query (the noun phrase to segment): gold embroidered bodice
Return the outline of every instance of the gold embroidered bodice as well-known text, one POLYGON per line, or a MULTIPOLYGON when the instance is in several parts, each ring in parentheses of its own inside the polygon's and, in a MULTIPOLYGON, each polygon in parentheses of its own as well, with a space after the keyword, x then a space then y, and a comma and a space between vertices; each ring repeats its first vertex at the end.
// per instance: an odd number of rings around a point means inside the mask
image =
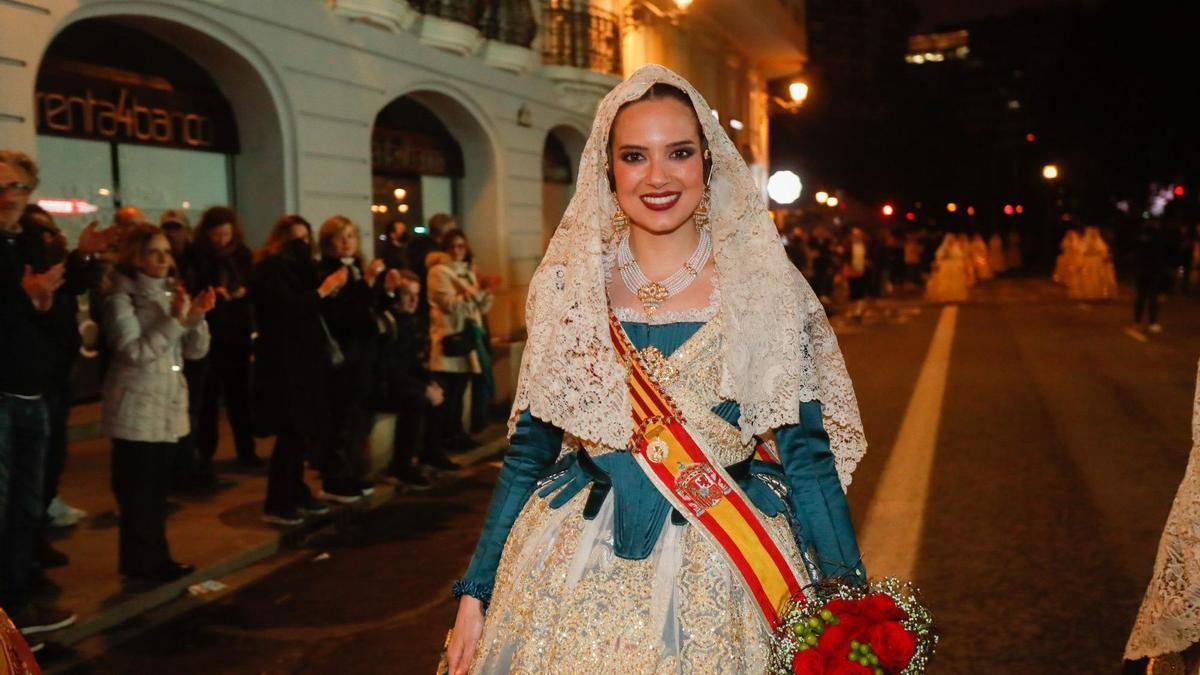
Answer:
MULTIPOLYGON (((715 459, 725 465, 730 465, 746 459, 754 452, 753 444, 743 444, 736 428, 711 410, 724 401, 719 395, 723 336, 721 314, 717 313, 668 357, 654 346, 644 347, 640 352, 651 374, 663 387, 682 412, 691 433, 702 438, 711 450, 715 459)), ((593 457, 625 449, 604 447, 590 442, 583 442, 568 436, 564 441, 564 452, 583 446, 593 457)))

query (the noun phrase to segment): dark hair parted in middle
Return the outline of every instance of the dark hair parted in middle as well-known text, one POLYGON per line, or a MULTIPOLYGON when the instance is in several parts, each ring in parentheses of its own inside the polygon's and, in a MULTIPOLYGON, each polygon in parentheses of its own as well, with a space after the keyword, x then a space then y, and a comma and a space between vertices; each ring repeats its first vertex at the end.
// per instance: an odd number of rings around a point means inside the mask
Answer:
MULTIPOLYGON (((704 167, 704 176, 707 183, 712 167, 712 162, 708 152, 709 145, 694 105, 687 93, 675 86, 664 82, 657 82, 649 87, 643 95, 638 98, 622 104, 614 117, 614 127, 616 119, 624 109, 639 102, 669 99, 674 100, 686 106, 691 112, 695 120, 697 132, 700 143, 704 167)), ((606 152, 606 168, 610 189, 615 191, 615 176, 612 169, 613 159, 613 133, 610 127, 606 152)))

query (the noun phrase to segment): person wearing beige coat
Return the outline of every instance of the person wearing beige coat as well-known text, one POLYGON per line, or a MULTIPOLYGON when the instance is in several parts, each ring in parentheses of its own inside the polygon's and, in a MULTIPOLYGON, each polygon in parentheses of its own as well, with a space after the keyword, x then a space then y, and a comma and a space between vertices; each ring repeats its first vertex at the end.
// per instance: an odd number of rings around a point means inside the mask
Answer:
POLYGON ((444 454, 447 444, 458 444, 465 435, 461 425, 464 395, 472 376, 482 373, 479 355, 475 350, 464 356, 445 355, 443 341, 446 337, 467 330, 470 322, 482 327, 484 314, 491 309, 494 300, 491 292, 482 287, 470 262, 465 237, 456 231, 444 240, 457 250, 432 252, 427 257, 427 289, 430 306, 430 371, 445 393, 445 404, 434 409, 424 451, 423 461, 437 468, 451 470, 457 468, 444 454))

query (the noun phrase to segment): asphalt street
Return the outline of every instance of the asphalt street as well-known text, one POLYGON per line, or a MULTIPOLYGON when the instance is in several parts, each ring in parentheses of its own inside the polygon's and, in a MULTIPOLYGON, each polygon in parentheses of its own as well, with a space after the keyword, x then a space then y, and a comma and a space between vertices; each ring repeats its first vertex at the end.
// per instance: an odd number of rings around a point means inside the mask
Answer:
MULTIPOLYGON (((859 323, 836 320, 871 445, 848 492, 869 573, 909 575, 921 589, 941 628, 942 641, 932 673, 1133 673, 1121 660, 1123 646, 1151 572, 1157 540, 1190 450, 1190 412, 1200 341, 1200 299, 1173 299, 1162 310, 1166 332, 1155 337, 1128 334, 1128 303, 1086 304, 1066 300, 1058 289, 1038 281, 998 281, 945 319, 941 307, 912 302, 888 302, 859 323), (947 367, 930 366, 931 345, 938 322, 953 324, 947 367), (873 500, 886 493, 904 503, 905 511, 872 508, 873 500), (935 384, 913 395, 920 376, 935 384)), ((495 462, 476 466, 455 482, 426 493, 404 495, 368 516, 319 534, 286 555, 248 572, 235 588, 111 647, 64 672, 207 674, 431 673, 456 607, 448 591, 467 564, 496 474, 495 462)))

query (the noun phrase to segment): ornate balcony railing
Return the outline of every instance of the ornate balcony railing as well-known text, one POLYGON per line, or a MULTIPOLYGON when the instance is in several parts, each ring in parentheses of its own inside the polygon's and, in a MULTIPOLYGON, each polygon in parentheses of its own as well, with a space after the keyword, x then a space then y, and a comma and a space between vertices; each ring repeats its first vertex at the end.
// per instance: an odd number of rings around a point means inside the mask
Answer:
POLYGON ((571 0, 544 0, 541 27, 543 65, 575 67, 620 76, 622 72, 620 23, 617 15, 571 0))
POLYGON ((481 0, 480 30, 485 38, 529 48, 536 36, 537 24, 530 0, 481 0))
POLYGON ((480 15, 484 4, 478 0, 409 0, 413 7, 423 14, 429 15, 477 27, 480 27, 480 15))

